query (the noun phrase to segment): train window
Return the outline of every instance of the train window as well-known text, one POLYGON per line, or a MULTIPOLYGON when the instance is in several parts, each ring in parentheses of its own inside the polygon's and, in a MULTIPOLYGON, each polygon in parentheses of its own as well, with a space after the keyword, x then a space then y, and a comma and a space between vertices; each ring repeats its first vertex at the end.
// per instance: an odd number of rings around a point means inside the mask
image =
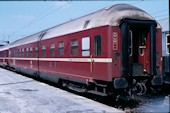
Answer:
POLYGON ((15 55, 15 51, 13 49, 12 54, 13 58, 15 55))
POLYGON ((63 42, 59 42, 58 45, 58 56, 64 56, 64 42, 62 41, 63 42))
POLYGON ((18 48, 16 51, 16 57, 18 57, 18 48))
POLYGON ((129 30, 129 36, 130 34, 129 38, 130 36, 129 41, 129 56, 132 56, 133 52, 133 37, 132 32, 133 31, 129 30))
POLYGON ((30 49, 30 57, 34 56, 32 54, 32 46, 30 49))
POLYGON ((19 49, 19 56, 22 57, 22 49, 19 49))
POLYGON ((166 45, 167 51, 166 49, 167 54, 170 54, 170 34, 167 34, 166 37, 166 45))
POLYGON ((72 40, 71 43, 71 56, 78 56, 78 40, 72 40))
POLYGON ((0 57, 4 57, 4 52, 0 52, 0 57))
POLYGON ((17 51, 15 49, 14 53, 14 57, 16 57, 16 55, 17 51))
POLYGON ((50 47, 50 54, 51 56, 55 56, 55 44, 51 44, 50 47))
POLYGON ((17 57, 17 49, 15 52, 15 57, 17 57))
POLYGON ((42 56, 45 57, 46 55, 46 46, 44 44, 42 47, 42 56))
POLYGON ((89 37, 85 37, 83 38, 82 39, 82 56, 89 56, 90 54, 90 38, 89 37))
POLYGON ((22 50, 22 57, 24 57, 24 47, 22 50))
POLYGON ((100 35, 96 35, 94 38, 94 55, 96 56, 100 56, 101 54, 101 47, 102 49, 101 40, 101 36, 100 35))
POLYGON ((13 57, 15 57, 15 49, 13 52, 13 57))
POLYGON ((13 58, 14 54, 13 49, 11 52, 11 55, 13 58))
POLYGON ((35 47, 35 57, 38 57, 38 47, 35 47))
POLYGON ((29 48, 26 48, 26 57, 30 56, 29 55, 29 48))

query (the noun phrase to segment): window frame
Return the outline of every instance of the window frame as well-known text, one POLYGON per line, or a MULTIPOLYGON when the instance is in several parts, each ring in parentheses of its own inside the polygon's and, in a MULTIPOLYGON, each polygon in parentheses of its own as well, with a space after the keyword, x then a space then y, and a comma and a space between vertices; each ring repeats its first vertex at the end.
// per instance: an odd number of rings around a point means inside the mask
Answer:
POLYGON ((79 43, 78 39, 72 39, 70 42, 70 56, 78 56, 79 54, 79 50, 78 45, 79 47, 79 43), (75 49, 77 49, 76 52, 76 54, 73 53, 74 48, 75 49), (75 43, 76 42, 78 43, 75 43), (72 45, 72 43, 73 43, 73 44, 72 45), (76 44, 76 45, 75 46, 75 44, 76 44))
POLYGON ((29 49, 29 53, 30 57, 33 57, 33 51, 32 53, 33 50, 31 46, 29 49))
POLYGON ((90 37, 84 37, 83 37, 81 41, 82 41, 82 55, 83 57, 90 56, 90 37), (87 44, 83 42, 87 42, 82 40, 85 39, 87 39, 88 38, 88 44, 87 45, 89 46, 87 48, 83 48, 85 47, 84 44, 87 44), (86 54, 87 53, 83 54, 85 53, 83 52, 88 52, 86 56, 86 54))
POLYGON ((130 34, 130 41, 131 45, 129 44, 130 53, 129 56, 130 58, 133 54, 133 35, 131 30, 129 30, 130 34))
POLYGON ((46 44, 42 45, 42 57, 46 57, 46 45, 44 45, 46 44))
POLYGON ((64 56, 64 41, 60 41, 59 43, 58 41, 58 56, 60 57, 64 56))
POLYGON ((22 48, 22 57, 25 57, 25 50, 26 49, 22 48))
POLYGON ((19 57, 22 57, 22 49, 19 49, 19 57))
POLYGON ((52 43, 50 45, 50 56, 53 57, 55 56, 55 45, 56 44, 52 43))
POLYGON ((26 48, 26 57, 29 57, 29 48, 26 48))
POLYGON ((36 46, 35 49, 35 57, 39 57, 39 56, 38 53, 39 55, 38 50, 38 46, 36 46))

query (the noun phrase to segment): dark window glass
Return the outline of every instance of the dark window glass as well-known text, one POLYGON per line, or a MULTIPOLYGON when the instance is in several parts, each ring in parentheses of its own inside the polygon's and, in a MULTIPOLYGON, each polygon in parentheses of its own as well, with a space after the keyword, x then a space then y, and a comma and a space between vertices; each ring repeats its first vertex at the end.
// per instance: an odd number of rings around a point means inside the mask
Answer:
POLYGON ((30 57, 34 56, 32 54, 32 46, 30 49, 30 57))
POLYGON ((59 42, 58 45, 58 56, 64 56, 64 42, 59 42))
POLYGON ((133 42, 132 32, 133 31, 129 30, 129 56, 132 56, 133 48, 133 43, 132 40, 133 42))
POLYGON ((71 43, 71 56, 78 56, 78 40, 72 40, 71 43))
POLYGON ((19 52, 19 56, 22 57, 22 50, 20 48, 19 52))
POLYGON ((38 57, 38 47, 35 47, 35 57, 38 57))
POLYGON ((11 55, 13 58, 13 51, 11 51, 11 55))
POLYGON ((13 57, 15 57, 15 49, 13 52, 13 57))
POLYGON ((26 57, 29 57, 29 48, 27 48, 26 51, 26 57))
POLYGON ((46 46, 44 44, 42 47, 42 56, 45 57, 46 55, 46 46))
POLYGON ((167 47, 167 54, 170 54, 170 35, 168 33, 166 37, 167 37, 167 45, 166 43, 167 47))
POLYGON ((25 55, 24 50, 24 49, 22 49, 22 57, 24 57, 24 53, 25 55))
POLYGON ((167 47, 167 53, 170 54, 170 43, 167 47))
POLYGON ((18 48, 16 51, 16 57, 18 57, 18 48))
POLYGON ((50 47, 50 54, 51 56, 55 56, 55 44, 51 44, 50 47))
POLYGON ((0 57, 4 57, 4 52, 0 52, 0 57))
POLYGON ((170 35, 167 35, 167 43, 169 43, 170 45, 170 35))
POLYGON ((100 35, 96 35, 94 38, 94 55, 96 56, 100 56, 101 54, 101 47, 102 49, 101 40, 101 36, 100 35))

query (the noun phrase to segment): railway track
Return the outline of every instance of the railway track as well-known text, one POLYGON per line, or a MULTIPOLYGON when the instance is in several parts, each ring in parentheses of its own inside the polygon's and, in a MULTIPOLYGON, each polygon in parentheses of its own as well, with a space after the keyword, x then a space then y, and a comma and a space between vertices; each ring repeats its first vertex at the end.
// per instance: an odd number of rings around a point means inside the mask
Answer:
POLYGON ((136 98, 134 99, 127 100, 125 99, 117 99, 113 97, 104 97, 91 94, 86 94, 88 95, 78 93, 73 91, 70 92, 75 93, 77 94, 85 97, 96 101, 102 103, 106 105, 111 106, 124 111, 126 113, 137 113, 141 112, 146 113, 150 112, 157 113, 169 113, 170 111, 169 107, 170 107, 169 101, 170 99, 170 95, 168 94, 158 93, 160 94, 152 93, 145 95, 141 96, 137 96, 135 94, 133 98, 136 98))

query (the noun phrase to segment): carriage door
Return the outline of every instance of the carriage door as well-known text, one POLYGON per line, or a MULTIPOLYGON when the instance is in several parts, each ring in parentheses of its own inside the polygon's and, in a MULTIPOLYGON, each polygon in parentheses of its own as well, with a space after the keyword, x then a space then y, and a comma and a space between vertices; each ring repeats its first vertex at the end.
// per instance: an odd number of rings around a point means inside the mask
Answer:
POLYGON ((144 73, 146 67, 145 64, 147 63, 150 67, 149 73, 152 75, 156 75, 156 22, 151 20, 152 21, 146 20, 138 20, 128 19, 124 19, 122 22, 121 26, 122 40, 122 76, 130 75, 133 76, 142 76, 144 73), (146 46, 146 44, 147 45, 147 49, 146 46), (148 60, 149 58, 150 60, 150 61, 148 60))
POLYGON ((129 53, 130 69, 130 74, 134 76, 138 76, 142 74, 143 74, 143 72, 145 65, 145 58, 146 46, 147 32, 143 31, 145 30, 137 29, 135 28, 134 30, 133 28, 129 30, 129 53))

